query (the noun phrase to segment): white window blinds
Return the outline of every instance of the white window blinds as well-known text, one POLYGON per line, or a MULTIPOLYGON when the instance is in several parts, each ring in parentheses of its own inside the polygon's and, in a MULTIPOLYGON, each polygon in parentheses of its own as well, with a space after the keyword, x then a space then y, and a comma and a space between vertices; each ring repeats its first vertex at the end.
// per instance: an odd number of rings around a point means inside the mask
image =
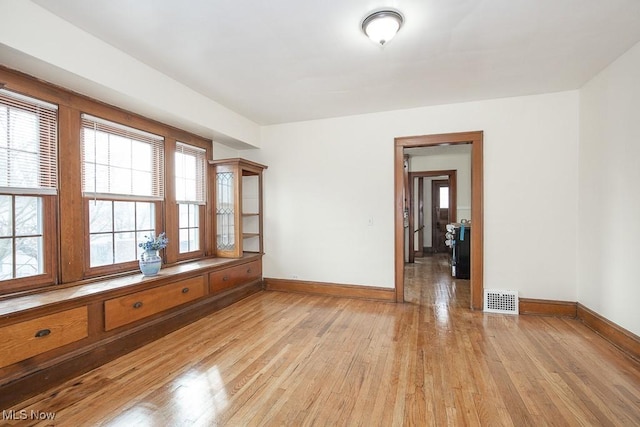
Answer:
POLYGON ((164 138, 160 136, 85 114, 82 114, 82 166, 83 192, 85 196, 110 196, 129 197, 139 200, 164 200, 164 138))
POLYGON ((15 194, 56 194, 57 186, 57 106, 0 88, 0 191, 15 194))
POLYGON ((175 173, 176 199, 178 203, 205 204, 206 200, 205 182, 206 150, 179 142, 176 145, 175 162, 175 173))

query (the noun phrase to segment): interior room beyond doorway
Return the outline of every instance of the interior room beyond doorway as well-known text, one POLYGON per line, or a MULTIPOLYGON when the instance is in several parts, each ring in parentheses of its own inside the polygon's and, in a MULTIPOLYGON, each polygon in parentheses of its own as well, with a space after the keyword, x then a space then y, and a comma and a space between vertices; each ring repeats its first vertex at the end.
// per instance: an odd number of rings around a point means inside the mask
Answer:
POLYGON ((407 234, 407 262, 412 263, 418 257, 437 252, 444 252, 444 240, 440 241, 439 234, 443 238, 446 231, 446 223, 455 221, 457 217, 457 171, 454 169, 444 170, 418 171, 409 173, 410 191, 408 202, 410 206, 408 222, 408 228, 411 232, 407 234), (441 200, 440 193, 446 189, 446 200, 441 200), (442 205, 448 206, 443 210, 442 205))

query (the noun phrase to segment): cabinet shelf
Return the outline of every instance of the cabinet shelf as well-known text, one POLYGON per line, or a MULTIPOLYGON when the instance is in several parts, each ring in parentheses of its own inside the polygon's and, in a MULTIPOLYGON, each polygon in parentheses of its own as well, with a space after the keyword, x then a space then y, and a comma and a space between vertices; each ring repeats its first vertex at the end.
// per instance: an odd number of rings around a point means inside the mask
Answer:
POLYGON ((262 175, 267 166, 239 158, 215 160, 208 161, 213 171, 211 175, 213 182, 211 187, 216 190, 214 195, 216 214, 216 253, 218 257, 237 258, 242 257, 244 252, 263 253, 262 182, 262 175))

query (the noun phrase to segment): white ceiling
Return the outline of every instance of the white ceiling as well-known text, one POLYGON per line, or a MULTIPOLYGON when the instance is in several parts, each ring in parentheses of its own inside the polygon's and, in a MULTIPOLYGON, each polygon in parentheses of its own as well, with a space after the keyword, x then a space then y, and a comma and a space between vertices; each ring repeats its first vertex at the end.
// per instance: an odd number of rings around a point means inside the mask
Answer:
POLYGON ((449 103, 577 89, 640 40, 640 0, 303 0, 90 0, 33 0, 38 4, 66 20, 217 102, 262 125, 449 103), (367 39, 361 32, 360 23, 369 12, 386 6, 397 8, 405 17, 405 25, 394 39, 382 48, 367 39))

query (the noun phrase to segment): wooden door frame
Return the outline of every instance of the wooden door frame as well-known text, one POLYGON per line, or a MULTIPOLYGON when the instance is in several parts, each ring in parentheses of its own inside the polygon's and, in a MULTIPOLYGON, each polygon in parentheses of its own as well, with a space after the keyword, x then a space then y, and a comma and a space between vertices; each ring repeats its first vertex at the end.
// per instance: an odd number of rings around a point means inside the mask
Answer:
MULTIPOLYGON (((413 194, 415 178, 420 178, 442 176, 447 176, 450 184, 450 210, 453 212, 450 217, 452 222, 455 222, 457 217, 457 170, 433 170, 431 171, 421 171, 409 172, 409 176, 408 203, 410 207, 409 214, 409 246, 410 250, 409 255, 409 262, 414 262, 415 255, 411 249, 414 244, 414 239, 411 231, 415 222, 414 219, 414 205, 415 195, 413 194)), ((422 214, 423 208, 423 192, 419 190, 419 202, 421 206, 418 214, 422 214)), ((423 249, 422 250, 423 243, 421 243, 420 249, 418 252, 422 253, 423 249)), ((423 242, 423 239, 419 239, 419 242, 423 242)), ((420 181, 421 185, 423 182, 421 179, 420 181)))
POLYGON ((482 310, 483 304, 483 161, 483 131, 474 131, 456 133, 403 137, 394 138, 394 160, 395 240, 395 292, 396 302, 404 302, 404 228, 403 219, 404 197, 404 149, 408 148, 466 144, 471 144, 471 216, 473 225, 471 229, 471 295, 470 308, 476 310, 482 310))

